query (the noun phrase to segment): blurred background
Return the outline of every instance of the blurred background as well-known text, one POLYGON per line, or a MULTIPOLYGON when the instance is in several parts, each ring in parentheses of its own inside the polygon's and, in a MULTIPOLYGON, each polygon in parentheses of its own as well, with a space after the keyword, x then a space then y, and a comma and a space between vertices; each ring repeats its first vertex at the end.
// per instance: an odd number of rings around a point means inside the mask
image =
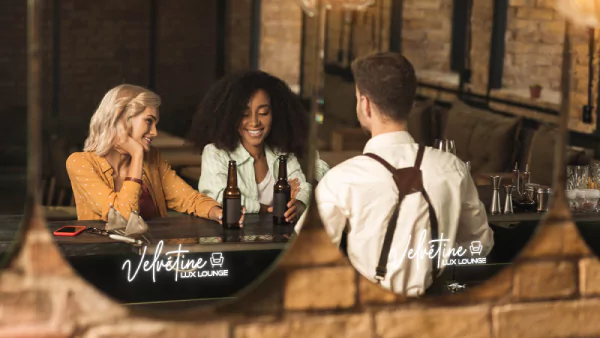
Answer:
MULTIPOLYGON (((307 16, 295 0, 213 0, 209 1, 113 0, 94 1, 44 0, 42 21, 44 166, 44 201, 49 218, 67 219, 76 217, 64 163, 70 152, 80 151, 87 134, 90 117, 108 89, 125 82, 149 87, 162 96, 160 135, 154 143, 179 173, 195 187, 200 173, 200 153, 184 143, 196 107, 211 84, 225 73, 245 69, 262 69, 285 80, 310 108, 314 66, 324 70, 324 115, 317 142, 321 157, 332 166, 360 152, 367 139, 360 129, 355 114, 354 86, 348 66, 353 59, 374 51, 399 51, 406 55, 416 68, 419 81, 419 101, 411 115, 408 131, 421 143, 429 145, 437 138, 455 139, 458 157, 472 162, 473 177, 483 182, 489 181, 489 173, 510 173, 516 162, 522 171, 528 163, 534 183, 551 184, 552 145, 556 136, 561 56, 565 21, 552 7, 554 0, 487 1, 459 0, 378 0, 365 11, 331 11, 327 13, 323 65, 314 60, 314 52, 318 45, 314 18, 307 16)), ((0 4, 0 114, 0 178, 4 192, 0 205, 5 213, 21 213, 26 161, 26 1, 6 0, 0 4)), ((573 79, 570 122, 569 163, 588 165, 599 155, 596 111, 598 96, 598 62, 593 58, 598 52, 596 32, 583 27, 573 31, 573 79)))

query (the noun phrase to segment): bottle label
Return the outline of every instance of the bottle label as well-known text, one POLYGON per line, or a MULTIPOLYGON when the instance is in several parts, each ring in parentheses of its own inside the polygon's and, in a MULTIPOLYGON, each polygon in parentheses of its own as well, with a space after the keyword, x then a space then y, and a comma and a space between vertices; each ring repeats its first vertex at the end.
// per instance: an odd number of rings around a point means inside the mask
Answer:
POLYGON ((286 211, 288 210, 287 205, 290 199, 289 193, 285 192, 276 192, 275 194, 274 192, 273 207, 273 216, 278 217, 283 217, 286 211))
POLYGON ((224 218, 223 220, 223 224, 238 223, 241 217, 241 199, 237 198, 235 199, 225 199, 223 214, 224 218))

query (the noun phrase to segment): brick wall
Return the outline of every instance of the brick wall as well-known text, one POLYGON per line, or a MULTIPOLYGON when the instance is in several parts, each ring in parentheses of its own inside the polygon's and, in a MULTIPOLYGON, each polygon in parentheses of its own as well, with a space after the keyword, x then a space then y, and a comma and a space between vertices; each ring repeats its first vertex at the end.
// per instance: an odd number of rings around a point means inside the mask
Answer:
POLYGON ((349 12, 337 11, 328 11, 326 34, 327 40, 326 63, 339 63, 338 55, 341 50, 342 54, 342 64, 346 64, 353 60, 347 60, 348 55, 361 56, 380 50, 384 51, 389 49, 389 33, 391 0, 378 0, 375 4, 364 11, 355 13, 352 19, 349 12), (351 29, 353 38, 352 47, 351 51, 348 50, 350 41, 351 29), (351 28, 351 22, 345 20, 355 20, 351 28))
POLYGON ((27 11, 25 2, 17 0, 8 0, 0 3, 0 24, 3 28, 0 32, 0 61, 0 105, 5 107, 18 106, 24 107, 26 103, 26 23, 27 11))
POLYGON ((261 11, 261 25, 259 65, 260 69, 279 77, 287 83, 293 88, 299 88, 300 82, 300 64, 301 42, 302 18, 302 11, 299 5, 295 1, 289 0, 270 0, 262 2, 261 11))
MULTIPOLYGON (((509 2, 503 80, 503 88, 522 89, 523 97, 506 97, 504 93, 497 93, 498 97, 546 108, 560 109, 557 102, 535 102, 529 100, 527 92, 530 84, 539 83, 544 87, 544 91, 556 97, 560 83, 561 54, 563 44, 564 20, 552 7, 554 0, 513 0, 509 2)), ((432 0, 421 1, 405 0, 403 11, 402 44, 403 52, 419 70, 449 72, 452 23, 452 1, 432 0)), ((472 26, 471 37, 472 42, 471 51, 472 80, 470 90, 483 94, 487 92, 493 13, 493 1, 474 1, 471 22, 472 26)), ((573 27, 571 38, 573 46, 573 72, 571 98, 570 129, 582 132, 592 132, 595 128, 596 115, 594 110, 592 124, 582 124, 581 119, 583 105, 587 104, 588 50, 588 32, 585 28, 573 27)), ((357 27, 354 32, 353 55, 358 58, 372 51, 376 42, 371 39, 371 17, 381 5, 388 20, 390 13, 390 1, 379 0, 366 14, 358 14, 357 27)), ((340 43, 340 35, 343 18, 342 13, 330 12, 327 26, 328 40, 327 62, 336 62, 340 43)), ((313 60, 307 58, 304 62, 305 70, 304 95, 308 96, 312 87, 313 60)), ((540 113, 511 108, 512 113, 551 122, 556 119, 540 113)), ((317 45, 312 29, 308 27, 305 56, 312 56, 310 49, 317 45)), ((596 101, 598 74, 596 66, 593 73, 594 81, 594 105, 596 101)), ((389 41, 389 22, 385 21, 383 32, 386 45, 389 41)), ((348 44, 348 32, 341 41, 345 49, 348 44)), ((600 49, 597 41, 596 57, 600 49)), ((344 59, 343 64, 349 63, 344 59)))
POLYGON ((86 129, 90 119, 103 96, 111 88, 124 82, 148 86, 149 52, 149 9, 148 2, 142 0, 124 1, 116 0, 85 2, 73 0, 61 0, 60 5, 60 89, 58 94, 60 99, 59 116, 61 121, 68 121, 86 129), (132 11, 137 14, 132 16, 132 11))
MULTIPOLYGON (((42 74, 42 100, 44 113, 49 122, 55 112, 60 117, 62 127, 73 128, 78 140, 85 137, 90 118, 106 91, 124 81, 145 86, 149 85, 150 61, 150 2, 141 0, 121 1, 112 0, 86 2, 70 0, 43 1, 42 36, 41 50, 43 63, 42 74), (59 6, 60 25, 59 64, 59 112, 52 111, 53 70, 53 7, 56 2, 59 6)), ((155 68, 156 90, 163 98, 161 128, 177 134, 184 134, 195 107, 208 87, 215 80, 216 48, 216 1, 187 1, 157 1, 156 64, 155 68)), ((0 21, 2 25, 0 53, 0 107, 26 107, 26 2, 10 0, 0 3, 0 21)), ((232 55, 225 63, 227 69, 240 69, 249 67, 249 0, 231 0, 227 33, 234 38, 228 40, 227 56, 232 55)))
POLYGON ((472 73, 471 82, 475 88, 487 88, 488 82, 488 74, 491 43, 491 37, 493 14, 493 1, 474 1, 473 4, 471 20, 471 48, 470 57, 472 73))
POLYGON ((405 0, 403 11, 402 38, 402 49, 404 54, 414 65, 416 69, 434 70, 441 71, 450 71, 451 31, 452 33, 452 1, 444 0, 405 0))
POLYGON ((8 268, 0 276, 0 304, 3 310, 0 316, 0 336, 5 337, 166 337, 384 337, 584 337, 600 335, 597 323, 600 318, 600 262, 590 254, 572 222, 564 219, 566 209, 559 209, 555 203, 552 216, 548 216, 518 262, 481 286, 461 295, 408 301, 386 291, 360 277, 329 239, 313 210, 302 232, 279 265, 258 287, 236 301, 216 308, 181 311, 154 312, 145 317, 125 309, 105 298, 73 273, 60 256, 49 233, 37 213, 31 221, 22 250, 8 268))
POLYGON ((228 0, 228 23, 226 47, 227 62, 226 67, 226 72, 238 71, 250 68, 251 36, 252 4, 252 0, 228 0))
POLYGON ((163 99, 161 121, 161 129, 182 136, 186 135, 197 105, 202 98, 204 94, 217 78, 216 69, 217 58, 216 49, 216 1, 157 1, 158 5, 157 61, 156 70, 156 89, 163 99))
POLYGON ((526 87, 537 82, 546 88, 558 90, 560 86, 560 73, 561 59, 565 21, 552 7, 552 1, 522 1, 510 1, 508 13, 508 28, 506 34, 506 53, 504 65, 505 73, 503 81, 504 85, 510 87, 522 86, 526 87))

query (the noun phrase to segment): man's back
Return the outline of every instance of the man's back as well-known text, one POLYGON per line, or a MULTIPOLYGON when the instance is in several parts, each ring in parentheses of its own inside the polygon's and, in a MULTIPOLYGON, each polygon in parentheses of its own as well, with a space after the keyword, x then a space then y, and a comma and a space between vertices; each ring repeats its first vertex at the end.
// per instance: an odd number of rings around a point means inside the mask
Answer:
MULTIPOLYGON (((331 169, 316 188, 316 199, 323 222, 334 243, 339 244, 347 220, 349 224, 348 235, 348 255, 355 268, 373 282, 388 222, 398 201, 398 191, 391 174, 382 164, 366 156, 359 156, 348 160, 331 169)), ((481 241, 484 246, 481 256, 487 254, 493 244, 492 232, 488 225, 484 207, 478 198, 476 190, 463 162, 454 155, 430 148, 426 148, 420 168, 422 173, 424 190, 428 193, 439 224, 439 238, 448 241, 440 243, 441 249, 456 248, 460 245, 467 248, 471 241, 481 241)), ((421 294, 431 283, 431 261, 427 258, 412 257, 417 253, 428 252, 430 248, 431 232, 427 203, 420 193, 406 195, 402 203, 387 265, 387 275, 381 285, 396 292, 411 295, 421 294)), ((395 168, 413 167, 419 146, 407 132, 391 132, 374 137, 367 144, 364 152, 377 154, 395 168)))

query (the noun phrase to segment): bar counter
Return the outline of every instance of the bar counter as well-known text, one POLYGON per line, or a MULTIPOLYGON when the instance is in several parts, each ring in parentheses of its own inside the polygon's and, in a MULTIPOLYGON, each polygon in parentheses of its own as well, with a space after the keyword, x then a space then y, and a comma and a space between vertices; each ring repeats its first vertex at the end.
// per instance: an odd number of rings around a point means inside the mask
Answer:
MULTIPOLYGON (((225 229, 216 222, 187 215, 147 220, 149 230, 145 235, 149 243, 139 246, 114 240, 104 236, 85 232, 73 237, 52 236, 66 259, 83 278, 109 296, 125 304, 177 302, 193 300, 206 303, 231 297, 257 279, 274 264, 295 234, 293 225, 274 226, 270 215, 246 214, 243 229, 225 229), (174 270, 166 268, 170 258, 174 270), (181 254, 172 253, 181 247, 181 254), (194 265, 183 266, 191 261, 194 265)), ((23 215, 0 216, 0 250, 4 253, 14 240, 23 215)), ((48 222, 48 228, 52 232, 63 226, 78 225, 103 229, 106 223, 100 221, 75 221, 48 222)))

